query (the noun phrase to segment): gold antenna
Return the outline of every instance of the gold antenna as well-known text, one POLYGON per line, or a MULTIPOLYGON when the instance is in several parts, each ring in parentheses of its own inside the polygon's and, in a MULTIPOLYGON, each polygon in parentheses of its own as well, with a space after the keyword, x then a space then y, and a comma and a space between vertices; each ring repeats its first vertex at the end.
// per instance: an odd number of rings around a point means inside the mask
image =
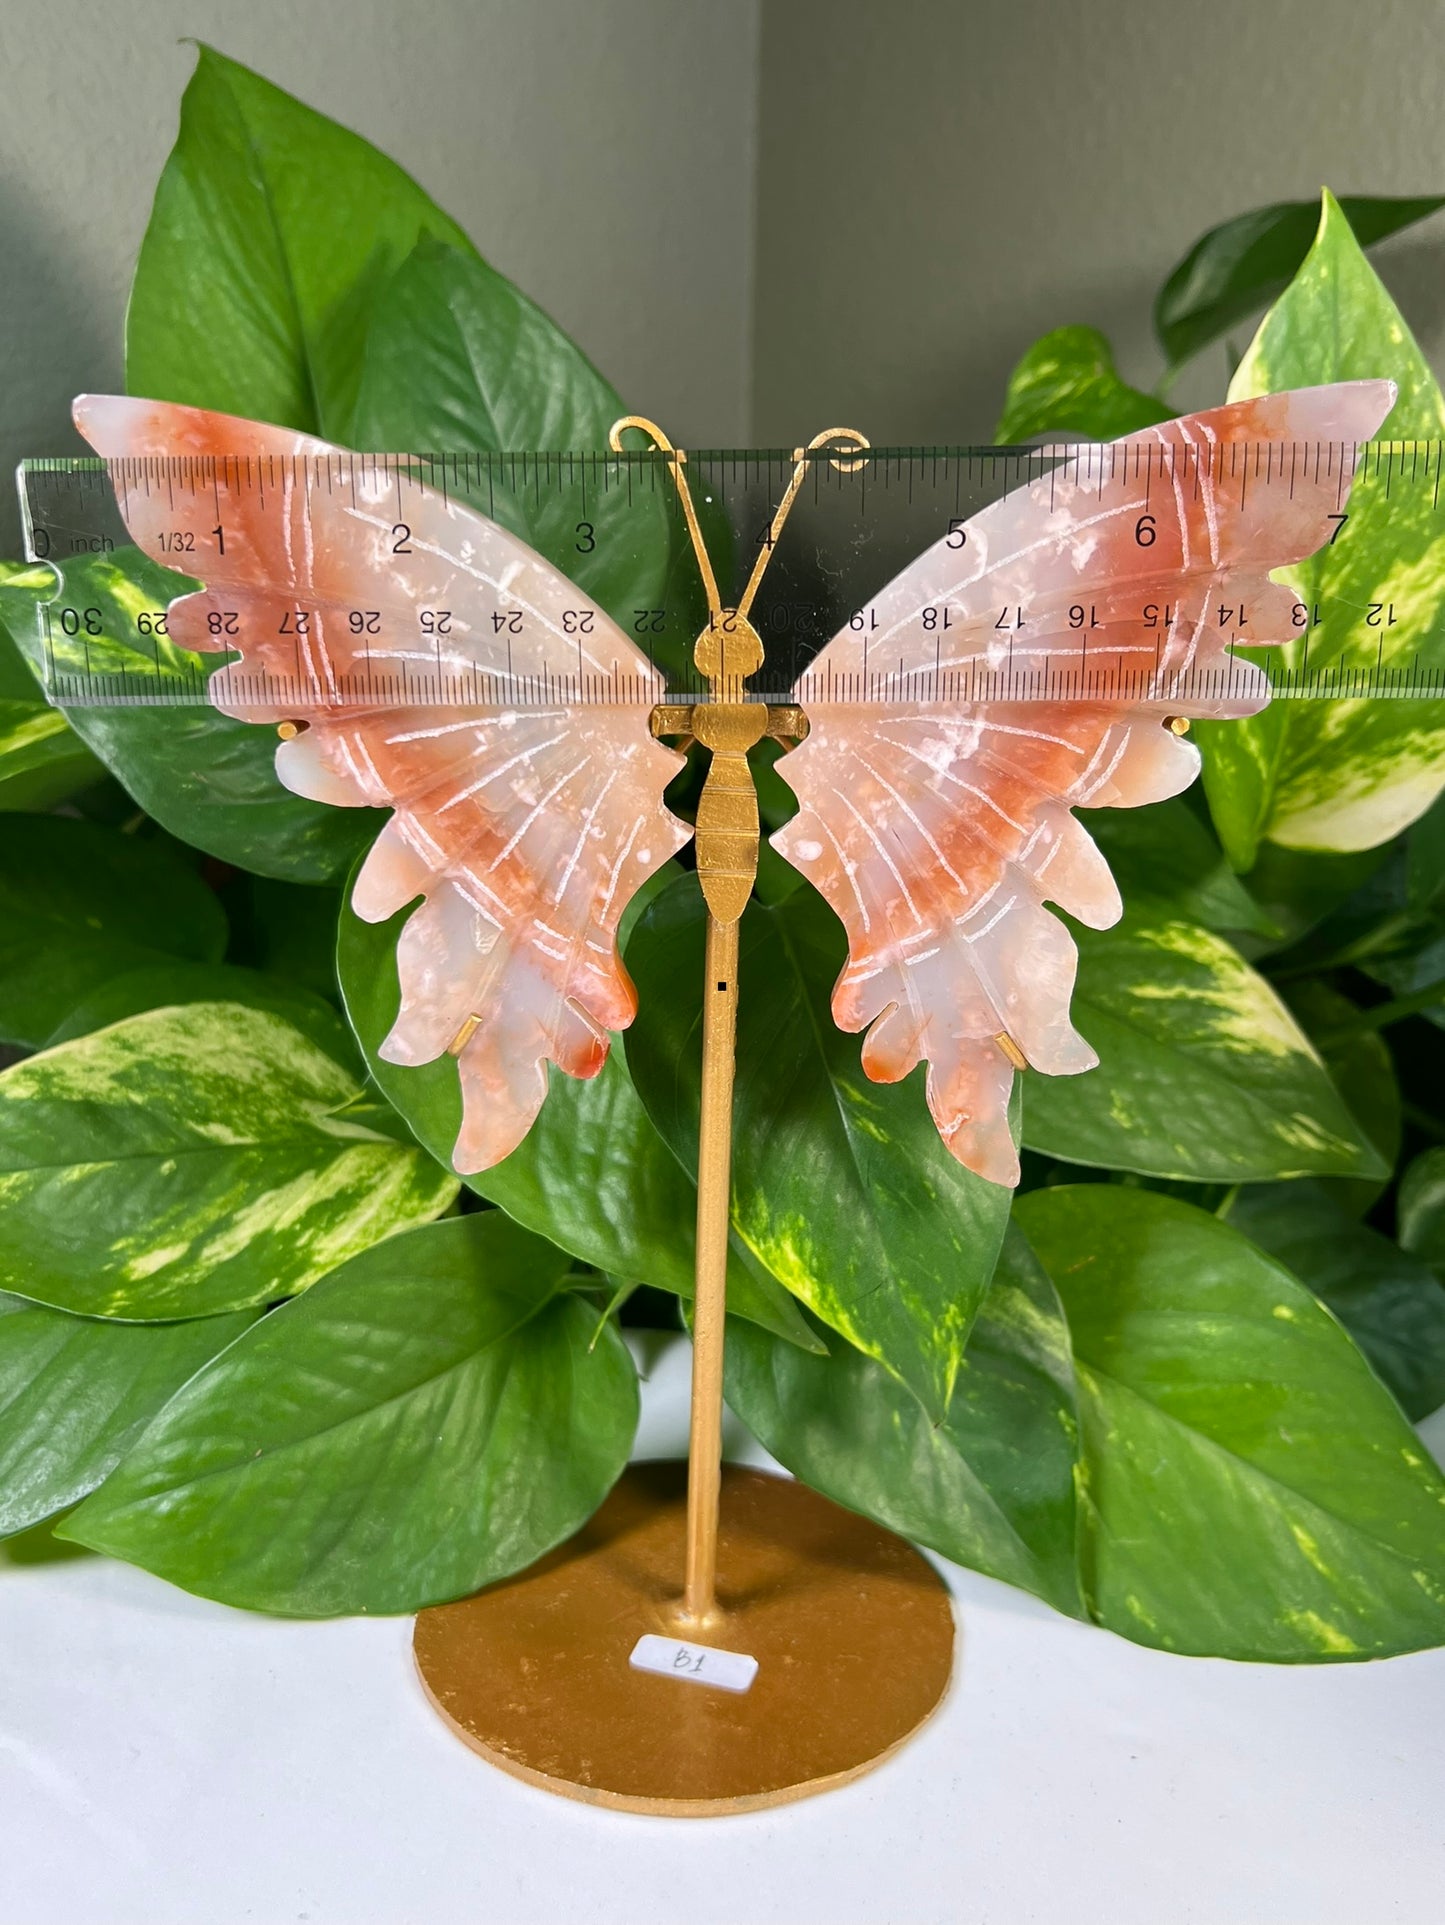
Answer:
POLYGON ((628 415, 614 423, 609 432, 609 445, 615 453, 624 453, 620 438, 627 429, 636 429, 649 437, 655 449, 672 456, 672 471, 713 620, 717 621, 723 611, 713 566, 702 536, 686 471, 686 452, 675 448, 661 428, 645 417, 628 415))
MULTIPOLYGON (((711 630, 741 635, 750 631, 749 612, 810 464, 809 456, 828 449, 833 467, 840 473, 855 473, 871 443, 859 431, 837 426, 816 434, 806 447, 793 449, 794 472, 771 517, 769 527, 743 593, 734 609, 724 609, 711 560, 702 535, 686 470, 687 452, 676 448, 658 425, 645 417, 629 414, 611 425, 608 443, 615 453, 624 453, 621 437, 630 428, 647 435, 654 449, 671 457, 672 471, 709 606, 711 630)), ((720 662, 715 668, 700 659, 699 664, 714 682, 725 678, 720 662)))
POLYGON ((861 433, 847 428, 830 428, 817 435, 802 449, 794 449, 794 473, 773 514, 769 528, 736 611, 739 616, 746 619, 775 547, 810 464, 809 456, 835 443, 854 451, 854 458, 847 458, 840 452, 833 455, 831 465, 840 473, 854 473, 862 464, 862 453, 871 445, 861 433))

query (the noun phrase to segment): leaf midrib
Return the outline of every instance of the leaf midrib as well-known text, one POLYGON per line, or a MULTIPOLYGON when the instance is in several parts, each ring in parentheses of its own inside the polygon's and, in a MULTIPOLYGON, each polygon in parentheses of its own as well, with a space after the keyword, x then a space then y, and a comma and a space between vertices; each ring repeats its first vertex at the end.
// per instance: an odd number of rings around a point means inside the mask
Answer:
MULTIPOLYGON (((499 1344, 507 1342, 544 1312, 563 1294, 559 1285, 543 1301, 486 1342, 469 1351, 463 1357, 430 1372, 358 1412, 340 1416, 297 1438, 290 1439, 268 1450, 262 1444, 260 1451, 225 1464, 220 1464, 181 1481, 171 1482, 129 1500, 124 1509, 138 1510, 166 1497, 191 1490, 216 1479, 248 1473, 260 1462, 267 1465, 291 1453, 305 1450, 317 1441, 352 1425, 364 1424, 395 1406, 464 1370, 499 1344)), ((170 1408, 185 1408, 178 1397, 170 1408)), ((512 1364, 509 1358, 506 1371, 509 1377, 512 1364)), ((305 1303, 304 1297, 295 1300, 300 1307, 305 1303)))
MULTIPOLYGON (((247 151, 254 163, 255 173, 281 266, 285 289, 291 305, 309 409, 309 419, 302 431, 317 435, 321 434, 321 413, 313 359, 313 350, 303 312, 290 255, 284 241, 266 161, 247 114, 223 65, 212 58, 213 71, 231 103, 241 127, 247 151)), ((201 58, 211 57, 206 49, 201 58)))
POLYGON ((199 1156, 224 1156, 257 1149, 265 1151, 295 1145, 331 1144, 338 1149, 369 1144, 390 1145, 403 1155, 413 1154, 412 1148, 391 1137, 382 1134, 336 1137, 319 1128, 309 1132, 228 1144, 207 1143, 152 1150, 148 1149, 102 1159, 12 1166, 0 1163, 0 1176, 46 1175, 70 1171, 82 1171, 95 1174, 143 1161, 170 1161, 199 1156))

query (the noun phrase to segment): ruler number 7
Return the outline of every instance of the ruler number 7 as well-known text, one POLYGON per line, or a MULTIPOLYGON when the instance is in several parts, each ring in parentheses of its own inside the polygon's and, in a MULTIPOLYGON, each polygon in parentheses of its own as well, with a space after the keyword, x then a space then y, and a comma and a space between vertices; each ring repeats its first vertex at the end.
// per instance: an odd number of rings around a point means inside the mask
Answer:
POLYGON ((1334 545, 1349 517, 1347 513, 1338 513, 1327 516, 1328 520, 1335 524, 1327 545, 1334 545))

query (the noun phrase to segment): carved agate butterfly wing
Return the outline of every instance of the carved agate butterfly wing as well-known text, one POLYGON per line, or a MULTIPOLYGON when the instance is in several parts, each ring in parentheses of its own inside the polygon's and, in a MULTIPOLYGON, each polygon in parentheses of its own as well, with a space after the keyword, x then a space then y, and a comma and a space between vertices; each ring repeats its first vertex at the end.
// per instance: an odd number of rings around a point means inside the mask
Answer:
MULTIPOLYGON (((1073 807, 1140 804, 1177 793, 1198 773, 1198 753, 1167 725, 1186 717, 1254 714, 1269 699, 1267 678, 1231 655, 1231 643, 1291 640, 1298 604, 1268 573, 1319 548, 1348 496, 1356 445, 1374 434, 1394 400, 1389 382, 1360 382, 1263 398, 1184 418, 1074 458, 939 541, 874 599, 877 627, 837 635, 794 690, 811 734, 778 765, 802 805, 774 844, 829 900, 848 932, 849 958, 832 999, 840 1027, 866 1031, 863 1066, 876 1080, 897 1080, 926 1059, 928 1103, 946 1143, 968 1168, 1007 1185, 1019 1176, 1005 1112, 1016 1066, 1074 1074, 1097 1060, 1068 1018, 1076 949, 1046 901, 1100 928, 1120 915, 1118 890, 1073 807), (1132 676, 1128 698, 965 704, 946 696, 949 673, 1007 663, 1132 676), (1228 696, 1181 698, 1175 677, 1228 665, 1228 696), (1250 462, 1288 463, 1289 484, 1250 488, 1250 462)), ((218 706, 247 720, 306 724, 277 754, 278 776, 290 789, 326 802, 395 811, 357 878, 353 907, 377 921, 422 896, 398 943, 402 1011, 381 1053, 399 1064, 457 1054, 465 1109, 455 1166, 466 1173, 495 1163, 521 1140, 543 1100, 549 1059, 573 1075, 594 1075, 636 1002, 615 946, 619 917, 638 885, 690 837, 661 801, 681 758, 651 739, 648 718, 662 681, 629 639, 567 579, 497 524, 435 494, 414 507, 405 571, 395 564, 394 474, 294 432, 167 404, 90 397, 76 404, 80 428, 105 457, 212 456, 215 485, 199 493, 143 484, 125 489, 123 508, 132 536, 159 561, 173 559, 178 529, 203 553, 225 495, 226 552, 206 564, 207 588, 174 604, 171 634, 181 646, 241 651, 209 684, 218 706), (422 662, 450 675, 597 676, 614 692, 607 702, 547 707, 356 705, 333 698, 338 681, 371 667, 422 662), (297 678, 303 695, 281 711, 246 699, 245 672, 297 678), (299 487, 297 462, 320 463, 332 486, 299 487), (423 612, 446 608, 448 634, 424 634, 423 612)))
POLYGON ((464 1104, 454 1166, 465 1174, 493 1165, 520 1143, 544 1099, 548 1060, 575 1076, 594 1076, 637 1003, 615 944, 619 919, 637 887, 691 837, 663 805, 663 792, 683 758, 651 738, 647 718, 664 685, 641 651, 571 582, 510 532, 440 493, 410 491, 402 530, 393 471, 301 434, 201 410, 119 397, 81 397, 74 412, 80 430, 103 457, 158 461, 122 486, 122 509, 132 538, 158 561, 174 565, 178 532, 204 557, 205 589, 173 603, 168 632, 185 649, 239 649, 240 660, 214 673, 208 690, 219 709, 248 721, 305 724, 276 751, 277 776, 296 793, 339 806, 377 805, 394 811, 358 874, 351 905, 364 920, 381 921, 421 896, 398 941, 401 1011, 380 1052, 387 1061, 415 1065, 455 1053, 464 1104), (341 679, 403 665, 485 687, 486 674, 594 679, 614 692, 605 703, 504 706, 359 706, 334 699, 341 679), (246 672, 261 669, 298 688, 283 710, 246 699, 246 672), (204 487, 166 465, 173 456, 212 457, 204 487), (302 485, 310 463, 318 485, 302 485))
POLYGON ((1279 644, 1298 637, 1296 596, 1270 581, 1270 570, 1306 558, 1330 538, 1349 493, 1357 447, 1376 433, 1395 399, 1391 382, 1365 381, 1266 396, 1180 419, 1070 458, 1044 479, 1002 499, 926 551, 872 601, 877 627, 841 630, 794 689, 811 722, 808 738, 777 764, 801 808, 772 842, 825 896, 846 927, 850 951, 831 1004, 840 1028, 866 1031, 862 1064, 874 1080, 895 1081, 926 1059, 928 1104, 945 1142, 964 1165, 1004 1185, 1020 1176, 1006 1113, 1016 1066, 1064 1075, 1091 1068, 1098 1058, 1069 1020, 1077 949, 1046 901, 1096 928, 1118 919, 1122 902, 1105 861, 1071 812, 1075 807, 1134 806, 1177 794, 1195 778, 1200 754, 1168 725, 1177 718, 1251 715, 1267 704, 1264 673, 1232 655, 1232 643, 1279 644), (909 693, 930 677, 1008 663, 1015 669, 1089 669, 1100 686, 1122 671, 1130 699, 968 704, 909 693), (1228 696, 1183 698, 1170 685, 1183 670, 1230 670, 1228 696), (866 691, 866 700, 828 700, 828 690, 866 691))

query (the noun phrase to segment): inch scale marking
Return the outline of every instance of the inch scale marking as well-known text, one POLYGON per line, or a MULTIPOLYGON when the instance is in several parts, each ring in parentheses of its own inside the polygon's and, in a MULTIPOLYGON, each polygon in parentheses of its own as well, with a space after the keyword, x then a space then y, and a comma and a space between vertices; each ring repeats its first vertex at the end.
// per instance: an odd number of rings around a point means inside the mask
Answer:
MULTIPOLYGON (((196 707, 221 699, 239 709, 632 705, 703 694, 690 662, 702 615, 686 567, 658 571, 659 532, 676 507, 668 454, 584 454, 458 455, 25 461, 19 475, 28 556, 56 572, 55 598, 38 606, 37 660, 48 695, 61 706, 196 707), (188 587, 151 568, 155 599, 148 602, 111 559, 130 546, 120 506, 136 492, 153 499, 203 498, 217 515, 211 538, 223 545, 229 511, 295 516, 317 492, 346 500, 394 554, 395 594, 379 609, 297 597, 284 606, 210 613, 218 654, 192 654, 170 641, 164 601, 188 587), (655 675, 586 663, 595 616, 579 607, 541 638, 527 627, 539 617, 498 584, 425 601, 409 582, 410 516, 427 500, 472 506, 547 549, 656 664, 655 675), (268 638, 296 635, 295 672, 248 668, 235 656, 261 619, 268 638), (354 666, 322 687, 305 670, 307 634, 354 666), (510 668, 513 637, 527 637, 531 669, 510 668)), ((845 475, 820 451, 752 616, 767 653, 749 694, 816 704, 1221 701, 1256 685, 1248 609, 1224 599, 1205 612, 1230 665, 1167 675, 1121 663, 1117 638, 1126 627, 1167 640, 1180 609, 1120 594, 969 609, 945 601, 919 613, 940 644, 935 668, 903 672, 872 599, 931 543, 965 546, 969 519, 988 504, 1027 486, 1049 510, 1061 483, 1109 502, 1123 488, 1140 507, 1141 579, 1146 581, 1155 489, 1195 492, 1208 479, 1229 511, 1247 518, 1271 490, 1292 492, 1302 475, 1354 491, 1320 541, 1339 536, 1373 496, 1427 505, 1445 535, 1440 486, 1445 443, 1216 443, 1206 460, 1154 442, 1049 448, 872 449, 845 475), (808 677, 807 664, 833 633, 849 626, 861 636, 863 672, 808 677)), ((1445 615, 1427 629, 1390 603, 1319 600, 1295 607, 1296 650, 1260 650, 1276 700, 1445 700, 1445 615)), ((744 579, 793 456, 779 451, 688 452, 688 471, 705 512, 731 526, 735 578, 744 579)), ((177 534, 174 564, 193 582, 206 580, 205 537, 177 534)))

